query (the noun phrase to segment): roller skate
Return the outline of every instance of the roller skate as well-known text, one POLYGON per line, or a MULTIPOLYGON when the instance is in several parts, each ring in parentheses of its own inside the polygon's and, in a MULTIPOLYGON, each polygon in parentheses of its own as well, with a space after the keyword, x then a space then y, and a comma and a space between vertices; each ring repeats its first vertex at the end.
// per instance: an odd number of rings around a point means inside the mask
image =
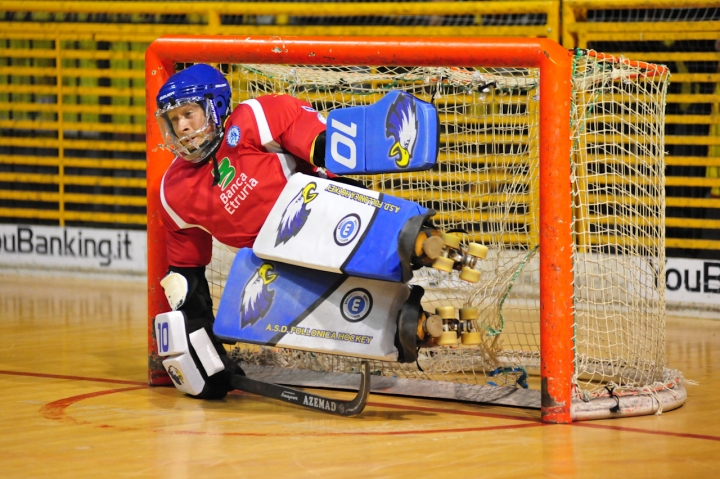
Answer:
POLYGON ((423 310, 419 315, 416 333, 418 347, 428 347, 437 346, 440 338, 441 338, 444 332, 444 327, 442 318, 436 314, 432 314, 423 310))
POLYGON ((472 283, 478 283, 481 273, 476 267, 480 259, 486 258, 489 249, 485 246, 477 243, 469 243, 468 248, 463 248, 458 237, 451 234, 444 233, 432 228, 424 227, 416 238, 414 264, 434 268, 448 273, 456 270, 460 272, 460 279, 472 283))
POLYGON ((476 346, 481 343, 481 333, 477 331, 473 322, 479 318, 478 309, 474 307, 468 307, 462 308, 457 312, 460 314, 456 317, 456 309, 451 306, 436 307, 436 314, 441 319, 442 325, 442 332, 437 341, 437 345, 446 347, 457 348, 458 346, 469 347, 476 346))

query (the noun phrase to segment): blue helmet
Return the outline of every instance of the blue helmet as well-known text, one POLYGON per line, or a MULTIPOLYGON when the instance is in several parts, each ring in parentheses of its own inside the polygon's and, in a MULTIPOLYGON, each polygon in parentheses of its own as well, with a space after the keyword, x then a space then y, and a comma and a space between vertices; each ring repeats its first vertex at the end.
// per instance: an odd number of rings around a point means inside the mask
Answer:
POLYGON ((196 64, 171 76, 159 91, 156 99, 157 107, 156 117, 166 147, 172 152, 188 161, 199 162, 210 156, 220 142, 223 136, 223 123, 230 110, 231 90, 229 84, 220 71, 208 65, 196 64), (190 103, 199 105, 205 114, 204 123, 192 131, 177 131, 173 126, 173 111, 177 112, 190 103))

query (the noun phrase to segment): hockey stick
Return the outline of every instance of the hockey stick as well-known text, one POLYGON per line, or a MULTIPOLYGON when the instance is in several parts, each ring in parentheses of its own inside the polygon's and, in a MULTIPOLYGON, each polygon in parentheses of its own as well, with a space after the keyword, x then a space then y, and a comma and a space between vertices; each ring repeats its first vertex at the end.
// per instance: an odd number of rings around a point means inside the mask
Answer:
POLYGON ((358 392, 354 399, 347 401, 329 398, 312 394, 299 390, 238 375, 234 376, 231 383, 233 387, 237 389, 304 407, 332 414, 348 417, 356 416, 362 412, 365 407, 370 388, 370 382, 369 365, 367 361, 363 361, 360 373, 361 381, 358 392))

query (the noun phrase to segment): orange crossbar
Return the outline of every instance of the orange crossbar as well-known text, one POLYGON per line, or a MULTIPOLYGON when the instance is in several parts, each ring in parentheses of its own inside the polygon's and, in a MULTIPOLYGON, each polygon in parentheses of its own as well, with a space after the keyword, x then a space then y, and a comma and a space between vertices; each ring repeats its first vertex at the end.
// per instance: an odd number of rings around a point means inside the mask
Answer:
POLYGON ((172 158, 158 146, 161 140, 154 118, 155 97, 162 84, 173 72, 175 62, 302 64, 313 65, 468 66, 540 68, 540 262, 541 405, 542 421, 556 423, 571 422, 571 381, 574 370, 574 344, 571 182, 570 157, 571 53, 552 40, 533 38, 512 39, 502 38, 473 39, 457 38, 357 37, 253 37, 213 36, 167 36, 154 41, 146 52, 146 64, 148 224, 148 256, 150 384, 168 384, 163 371, 157 367, 156 348, 152 334, 152 320, 156 315, 169 309, 159 283, 167 268, 163 226, 159 214, 160 209, 159 188, 162 177, 172 158))
POLYGON ((593 50, 588 50, 586 55, 602 60, 606 60, 617 63, 622 63, 632 67, 648 70, 648 75, 660 75, 669 73, 669 69, 663 65, 657 65, 645 62, 630 60, 622 57, 618 57, 608 54, 601 53, 593 50))

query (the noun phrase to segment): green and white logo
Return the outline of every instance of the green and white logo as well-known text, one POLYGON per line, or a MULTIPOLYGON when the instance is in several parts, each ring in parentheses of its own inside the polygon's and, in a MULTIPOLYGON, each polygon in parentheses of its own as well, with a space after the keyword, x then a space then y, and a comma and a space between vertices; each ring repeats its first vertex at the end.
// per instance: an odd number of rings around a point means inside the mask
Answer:
POLYGON ((229 158, 225 157, 221 161, 218 165, 218 169, 220 177, 219 183, 221 190, 225 190, 232 182, 235 177, 236 172, 235 167, 230 164, 229 158))

